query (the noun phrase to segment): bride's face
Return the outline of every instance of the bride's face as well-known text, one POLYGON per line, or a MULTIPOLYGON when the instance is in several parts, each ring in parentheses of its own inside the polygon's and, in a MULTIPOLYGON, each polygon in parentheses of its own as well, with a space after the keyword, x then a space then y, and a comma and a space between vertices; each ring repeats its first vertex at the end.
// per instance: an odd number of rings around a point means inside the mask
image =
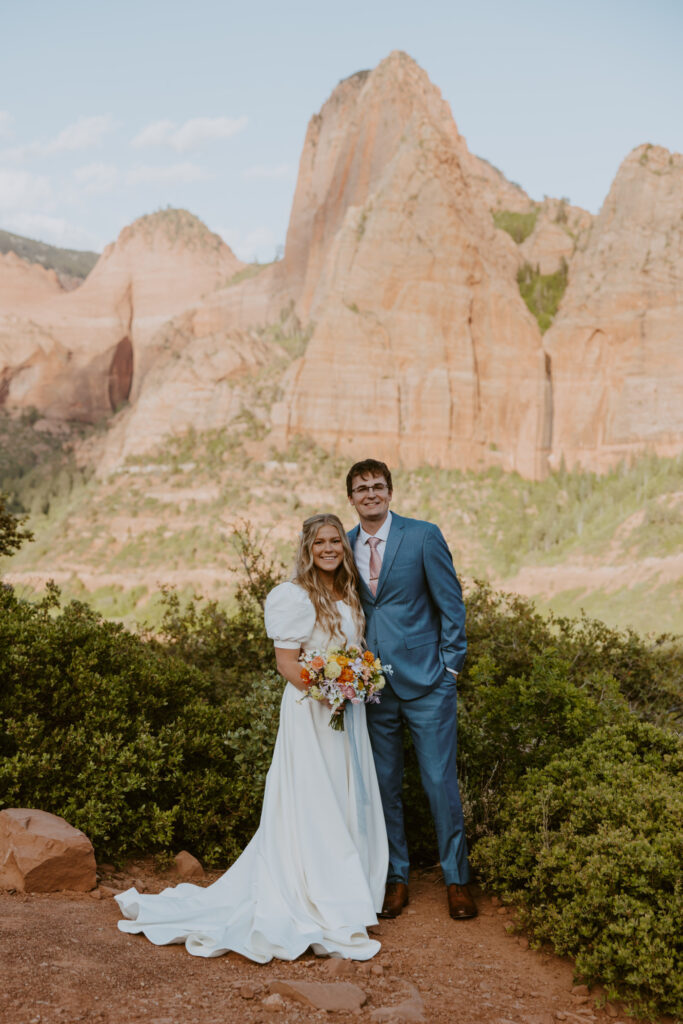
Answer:
POLYGON ((338 529, 330 524, 324 524, 319 528, 312 546, 312 555, 314 564, 319 571, 333 573, 343 561, 343 545, 338 529))

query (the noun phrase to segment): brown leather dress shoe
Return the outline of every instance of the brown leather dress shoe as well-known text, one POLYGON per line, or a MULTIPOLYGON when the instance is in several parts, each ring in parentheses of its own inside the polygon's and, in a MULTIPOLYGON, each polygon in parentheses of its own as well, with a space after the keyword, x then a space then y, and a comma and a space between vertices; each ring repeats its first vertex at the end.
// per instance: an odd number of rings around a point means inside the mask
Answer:
POLYGON ((386 887, 385 896, 383 906, 378 916, 381 918, 394 918, 400 915, 404 907, 408 904, 409 900, 408 887, 406 883, 400 882, 389 882, 386 887))
POLYGON ((450 917, 457 920, 462 919, 467 919, 476 917, 478 912, 476 905, 469 892, 467 885, 451 884, 447 886, 447 894, 449 911, 450 917))

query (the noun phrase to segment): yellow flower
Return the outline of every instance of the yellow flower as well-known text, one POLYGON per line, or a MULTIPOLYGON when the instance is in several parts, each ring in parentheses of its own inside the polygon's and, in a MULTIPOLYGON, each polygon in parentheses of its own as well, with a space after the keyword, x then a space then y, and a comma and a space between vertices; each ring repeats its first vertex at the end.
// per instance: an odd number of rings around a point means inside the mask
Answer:
POLYGON ((373 666, 377 671, 381 671, 382 666, 379 658, 376 658, 374 662, 374 666, 373 666))
POLYGON ((338 665, 342 667, 346 667, 349 663, 349 659, 344 656, 336 656, 336 661, 338 665))
POLYGON ((311 697, 317 700, 320 696, 321 692, 317 685, 312 685, 308 691, 311 697))
POLYGON ((341 666, 334 660, 328 663, 325 669, 324 674, 327 679, 333 680, 338 679, 341 674, 342 670, 341 666))
POLYGON ((375 692, 380 691, 384 688, 386 680, 382 675, 374 685, 375 692))

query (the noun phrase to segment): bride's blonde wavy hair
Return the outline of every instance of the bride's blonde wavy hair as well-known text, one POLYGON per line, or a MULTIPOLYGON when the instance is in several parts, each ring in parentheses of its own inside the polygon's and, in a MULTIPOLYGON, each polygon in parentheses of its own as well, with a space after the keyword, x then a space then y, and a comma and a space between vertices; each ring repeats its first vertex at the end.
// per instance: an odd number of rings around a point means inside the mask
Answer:
POLYGON ((347 535, 339 518, 335 514, 321 513, 304 520, 294 571, 293 581, 305 589, 315 608, 317 622, 332 636, 341 636, 342 624, 341 616, 331 593, 323 583, 313 560, 313 544, 321 527, 328 524, 338 530, 342 543, 343 559, 335 572, 335 589, 343 601, 349 605, 359 636, 363 637, 365 629, 365 619, 359 597, 359 577, 347 535))

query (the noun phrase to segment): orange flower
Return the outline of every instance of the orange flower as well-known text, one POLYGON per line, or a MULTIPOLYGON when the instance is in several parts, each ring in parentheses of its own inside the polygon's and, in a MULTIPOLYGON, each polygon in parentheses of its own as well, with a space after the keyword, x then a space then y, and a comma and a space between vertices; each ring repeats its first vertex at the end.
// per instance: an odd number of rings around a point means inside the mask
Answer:
POLYGON ((310 673, 306 668, 302 668, 300 673, 302 681, 306 683, 310 683, 310 673))
POLYGON ((345 683, 352 682, 354 677, 353 671, 350 668, 346 667, 342 669, 342 671, 339 680, 341 683, 345 683))
POLYGON ((374 662, 375 658, 374 654, 370 650, 366 650, 363 655, 363 660, 369 664, 374 662))
POLYGON ((343 668, 349 664, 349 660, 344 656, 340 655, 335 658, 337 663, 343 668))
POLYGON ((320 656, 316 656, 311 663, 311 668, 317 671, 324 667, 325 663, 324 659, 320 656))

